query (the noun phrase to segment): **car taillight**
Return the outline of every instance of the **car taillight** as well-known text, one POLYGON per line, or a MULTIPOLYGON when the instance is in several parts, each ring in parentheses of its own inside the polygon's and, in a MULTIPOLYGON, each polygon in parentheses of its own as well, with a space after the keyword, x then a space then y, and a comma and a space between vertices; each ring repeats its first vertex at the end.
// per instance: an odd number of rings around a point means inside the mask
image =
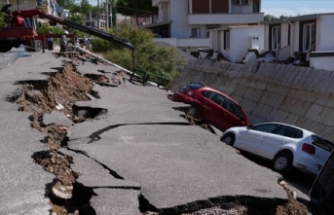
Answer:
POLYGON ((302 151, 303 151, 312 155, 316 153, 315 152, 316 148, 312 145, 307 143, 304 143, 302 147, 302 151))

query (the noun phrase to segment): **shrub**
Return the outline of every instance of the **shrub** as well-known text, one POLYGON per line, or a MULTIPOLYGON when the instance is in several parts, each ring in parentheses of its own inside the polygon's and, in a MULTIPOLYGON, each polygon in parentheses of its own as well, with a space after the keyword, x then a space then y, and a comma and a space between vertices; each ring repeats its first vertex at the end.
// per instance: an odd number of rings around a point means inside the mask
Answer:
MULTIPOLYGON (((177 76, 183 67, 186 63, 186 60, 182 57, 181 57, 176 48, 172 47, 162 47, 158 46, 153 42, 148 42, 137 46, 135 53, 135 67, 141 70, 145 71, 162 76, 169 82, 173 81, 177 76)), ((113 49, 107 52, 104 56, 107 59, 127 69, 132 70, 132 57, 130 49, 122 48, 124 49, 113 49)))

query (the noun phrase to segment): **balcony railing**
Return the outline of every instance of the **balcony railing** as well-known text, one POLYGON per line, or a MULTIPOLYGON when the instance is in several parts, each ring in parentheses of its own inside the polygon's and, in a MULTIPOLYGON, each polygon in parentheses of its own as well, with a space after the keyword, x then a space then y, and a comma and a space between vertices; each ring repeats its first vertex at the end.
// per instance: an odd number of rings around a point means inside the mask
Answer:
POLYGON ((221 14, 189 14, 188 17, 188 23, 191 25, 215 24, 223 24, 221 23, 228 24, 237 24, 258 23, 262 21, 263 21, 264 14, 262 13, 238 13, 240 14, 232 13, 223 13, 221 14))

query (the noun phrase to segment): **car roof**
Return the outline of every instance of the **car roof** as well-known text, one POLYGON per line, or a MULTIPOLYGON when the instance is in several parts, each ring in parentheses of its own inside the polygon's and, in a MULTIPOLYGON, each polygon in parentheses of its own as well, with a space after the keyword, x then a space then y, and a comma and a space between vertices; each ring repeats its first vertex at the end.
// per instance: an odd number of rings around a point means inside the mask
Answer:
POLYGON ((274 124, 272 123, 277 124, 287 126, 302 130, 309 133, 310 134, 312 134, 320 136, 321 135, 316 134, 313 132, 303 128, 293 125, 285 123, 273 121, 268 122, 258 123, 254 124, 254 125, 269 124, 274 124))
POLYGON ((199 89, 202 90, 209 90, 217 93, 222 95, 227 98, 239 105, 240 105, 239 102, 238 102, 226 94, 220 91, 210 87, 203 85, 203 87, 199 89))

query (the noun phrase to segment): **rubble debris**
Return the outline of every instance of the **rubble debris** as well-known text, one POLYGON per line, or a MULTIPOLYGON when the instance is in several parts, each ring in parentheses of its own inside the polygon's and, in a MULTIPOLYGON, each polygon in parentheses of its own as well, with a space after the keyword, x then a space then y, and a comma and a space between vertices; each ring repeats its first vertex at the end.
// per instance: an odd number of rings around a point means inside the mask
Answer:
POLYGON ((180 115, 183 117, 189 122, 189 125, 195 125, 199 126, 204 129, 207 130, 209 130, 211 133, 216 134, 215 130, 207 123, 200 119, 196 118, 193 117, 188 114, 189 107, 185 107, 187 106, 183 107, 176 107, 172 109, 174 109, 185 113, 185 115, 180 115))

